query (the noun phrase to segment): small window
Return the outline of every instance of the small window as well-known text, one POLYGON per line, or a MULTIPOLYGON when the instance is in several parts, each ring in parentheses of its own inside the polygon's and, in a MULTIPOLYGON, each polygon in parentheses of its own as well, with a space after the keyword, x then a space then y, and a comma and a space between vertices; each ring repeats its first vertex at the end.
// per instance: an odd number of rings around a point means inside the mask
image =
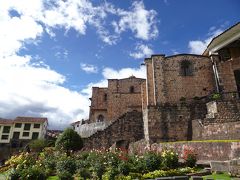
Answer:
POLYGON ((1 139, 3 140, 7 140, 9 136, 7 135, 2 135, 1 139))
POLYGON ((187 60, 183 60, 182 62, 181 60, 180 67, 180 74, 183 76, 192 76, 193 74, 193 70, 192 63, 191 62, 187 60))
POLYGON ((4 126, 3 129, 3 133, 9 133, 11 128, 10 126, 4 126))
POLYGON ((40 124, 34 124, 34 128, 40 128, 40 124))
POLYGON ((29 136, 29 132, 23 132, 23 137, 28 137, 29 136))
POLYGON ((221 62, 222 61, 226 61, 230 59, 231 59, 231 54, 229 48, 227 48, 219 50, 218 54, 219 54, 221 62))
POLYGON ((134 93, 134 86, 131 86, 130 89, 130 93, 134 93))
POLYGON ((104 117, 101 113, 98 117, 97 122, 103 122, 104 121, 104 117))
POLYGON ((39 133, 37 132, 33 132, 32 135, 32 139, 38 139, 39 133))
POLYGON ((27 123, 26 123, 24 127, 24 130, 30 130, 31 124, 27 123))
POLYGON ((16 123, 15 126, 15 128, 21 128, 22 124, 23 123, 16 123))
POLYGON ((107 101, 107 94, 104 94, 104 101, 107 101))

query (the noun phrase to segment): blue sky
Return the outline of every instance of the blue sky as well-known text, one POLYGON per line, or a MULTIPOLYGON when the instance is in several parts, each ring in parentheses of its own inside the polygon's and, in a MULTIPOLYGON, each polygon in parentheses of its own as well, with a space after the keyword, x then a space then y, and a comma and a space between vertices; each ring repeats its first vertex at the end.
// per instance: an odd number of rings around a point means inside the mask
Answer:
POLYGON ((144 59, 154 54, 162 54, 171 55, 181 53, 190 53, 201 54, 212 38, 239 21, 240 17, 240 1, 236 0, 185 0, 181 1, 175 0, 144 0, 140 1, 128 0, 67 0, 63 1, 43 0, 0 0, 0 111, 0 117, 7 118, 13 118, 17 116, 44 116, 49 118, 51 128, 63 128, 71 122, 88 117, 89 98, 92 86, 107 86, 107 78, 123 78, 133 75, 140 77, 145 77, 145 67, 140 65, 144 59))

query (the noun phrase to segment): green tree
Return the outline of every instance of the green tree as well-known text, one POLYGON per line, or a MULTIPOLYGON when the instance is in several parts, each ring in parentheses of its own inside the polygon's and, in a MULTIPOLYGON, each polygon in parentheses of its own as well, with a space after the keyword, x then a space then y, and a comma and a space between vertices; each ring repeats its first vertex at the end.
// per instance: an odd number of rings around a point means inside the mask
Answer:
POLYGON ((81 137, 72 129, 69 128, 65 129, 63 133, 57 138, 55 146, 58 150, 66 151, 69 156, 70 151, 76 151, 82 149, 83 145, 83 143, 81 137))

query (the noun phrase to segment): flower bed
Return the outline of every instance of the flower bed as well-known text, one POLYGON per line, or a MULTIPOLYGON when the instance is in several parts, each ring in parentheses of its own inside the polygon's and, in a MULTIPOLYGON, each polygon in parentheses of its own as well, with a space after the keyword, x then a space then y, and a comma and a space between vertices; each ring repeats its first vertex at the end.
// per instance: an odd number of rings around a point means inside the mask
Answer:
MULTIPOLYGON (((91 179, 146 179, 166 176, 187 175, 185 174, 196 172, 196 168, 187 167, 188 157, 194 158, 194 153, 186 150, 186 164, 179 164, 178 161, 179 158, 177 153, 171 149, 167 149, 159 153, 150 150, 140 156, 138 155, 129 155, 125 149, 117 149, 113 151, 107 150, 94 150, 86 152, 65 153, 65 152, 58 151, 53 147, 47 147, 40 152, 24 153, 20 153, 19 155, 13 156, 7 161, 4 171, 9 170, 9 175, 12 179, 16 179, 20 178, 28 180, 29 179, 46 179, 50 176, 57 175, 59 179, 72 179, 75 177, 80 177, 84 179, 90 178, 91 179)), ((190 165, 194 167, 194 164, 190 165)))

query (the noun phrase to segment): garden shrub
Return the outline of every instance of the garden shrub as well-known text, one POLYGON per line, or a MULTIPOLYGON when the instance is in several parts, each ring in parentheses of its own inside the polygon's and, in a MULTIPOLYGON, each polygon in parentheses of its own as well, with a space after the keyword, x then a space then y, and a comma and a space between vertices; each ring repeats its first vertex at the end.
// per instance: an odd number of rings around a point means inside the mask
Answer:
POLYGON ((13 180, 17 180, 21 177, 19 171, 17 171, 17 170, 13 168, 10 172, 8 178, 8 179, 13 180))
POLYGON ((160 169, 161 163, 161 156, 156 153, 150 152, 149 152, 145 154, 144 157, 146 166, 146 170, 150 172, 151 171, 157 170, 160 169))
POLYGON ((66 151, 68 154, 69 156, 70 152, 71 151, 75 151, 79 150, 83 147, 83 143, 81 137, 72 129, 68 128, 66 129, 65 129, 63 133, 57 138, 55 146, 57 150, 66 151))
POLYGON ((144 159, 143 156, 134 155, 130 155, 132 156, 129 156, 129 160, 128 161, 130 165, 131 171, 131 172, 136 173, 142 173, 146 171, 146 164, 144 159))
POLYGON ((75 173, 76 169, 76 164, 74 159, 70 157, 62 157, 57 163, 56 165, 57 173, 59 176, 63 176, 64 178, 65 174, 71 175, 68 177, 73 177, 71 176, 75 173))
POLYGON ((91 178, 91 173, 88 168, 83 167, 78 169, 77 170, 77 175, 78 175, 84 179, 85 180, 89 178, 91 178))
POLYGON ((130 168, 130 164, 126 161, 124 161, 120 163, 118 167, 119 172, 125 176, 127 176, 129 173, 131 169, 130 168))
POLYGON ((20 171, 19 172, 21 179, 28 180, 43 180, 47 179, 45 172, 46 171, 42 168, 35 166, 31 167, 29 167, 25 169, 23 169, 20 171))
POLYGON ((179 163, 178 165, 178 154, 172 150, 164 150, 162 153, 162 167, 165 169, 173 169, 177 167, 178 167, 179 163))
POLYGON ((46 146, 47 148, 47 141, 43 139, 35 139, 37 140, 32 140, 29 144, 29 149, 30 147, 31 151, 36 152, 41 152, 46 146))
POLYGON ((185 162, 186 166, 190 167, 194 167, 196 164, 197 160, 197 156, 193 149, 189 147, 186 147, 185 145, 183 152, 183 158, 185 162))

